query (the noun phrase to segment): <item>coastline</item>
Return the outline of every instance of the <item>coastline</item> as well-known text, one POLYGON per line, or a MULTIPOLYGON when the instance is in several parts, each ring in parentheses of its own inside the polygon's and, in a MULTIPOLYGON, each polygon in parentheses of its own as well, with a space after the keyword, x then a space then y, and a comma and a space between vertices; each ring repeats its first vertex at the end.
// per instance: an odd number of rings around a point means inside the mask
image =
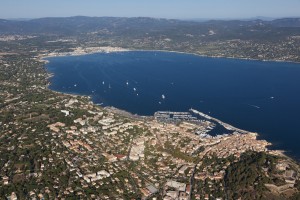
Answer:
POLYGON ((188 52, 180 51, 156 49, 131 49, 120 47, 105 46, 101 47, 80 47, 72 48, 73 51, 67 52, 52 52, 44 54, 40 54, 36 57, 42 62, 48 63, 49 61, 44 59, 54 57, 75 56, 87 55, 91 54, 102 53, 126 52, 134 51, 149 52, 161 52, 172 53, 185 54, 203 57, 210 58, 222 58, 226 59, 245 60, 253 61, 268 62, 285 62, 289 63, 300 64, 300 62, 295 61, 270 59, 263 59, 247 58, 243 57, 221 56, 211 56, 194 52, 188 52))
POLYGON ((300 60, 299 62, 294 61, 280 60, 271 60, 273 59, 267 60, 259 59, 249 58, 239 57, 221 56, 211 56, 203 54, 201 54, 190 52, 173 51, 171 50, 154 50, 136 49, 134 49, 129 51, 133 51, 152 52, 168 52, 172 53, 185 54, 198 56, 208 58, 221 58, 226 59, 243 60, 255 61, 266 62, 285 62, 289 63, 300 64, 300 60))
MULTIPOLYGON (((53 52, 48 54, 41 54, 37 56, 38 60, 46 64, 50 62, 46 58, 54 57, 75 56, 87 55, 91 54, 102 53, 127 52, 133 51, 154 52, 166 52, 183 54, 187 54, 204 57, 211 58, 222 58, 226 59, 247 60, 252 60, 266 62, 288 62, 298 64, 298 63, 290 61, 285 61, 263 60, 255 59, 241 58, 231 57, 213 56, 201 55, 196 53, 184 52, 165 50, 147 50, 131 49, 127 49, 119 47, 91 47, 85 48, 80 47, 76 48, 75 47, 73 52, 56 52, 58 53, 53 52)), ((110 106, 103 106, 105 107, 99 106, 112 112, 125 116, 130 116, 133 118, 138 119, 149 120, 154 116, 145 116, 134 114, 124 110, 110 106)), ((202 113, 206 117, 207 117, 220 123, 230 130, 237 130, 241 133, 246 134, 254 134, 258 141, 264 139, 257 139, 260 135, 257 133, 253 133, 249 131, 243 130, 235 127, 222 121, 202 113)), ((267 149, 267 152, 271 154, 288 158, 297 161, 293 156, 287 155, 285 150, 273 150, 267 149)), ((90 95, 84 95, 73 93, 67 93, 63 92, 55 91, 49 88, 50 84, 50 80, 47 89, 61 94, 75 96, 73 97, 83 96, 89 99, 89 101, 95 105, 100 106, 93 102, 90 95)), ((46 71, 49 75, 48 79, 54 75, 46 71)), ((267 141, 268 145, 266 146, 272 146, 273 144, 267 141)), ((194 110, 200 113, 200 111, 194 110)))
MULTIPOLYGON (((284 150, 272 149, 267 148, 268 147, 274 145, 271 143, 264 139, 258 139, 259 135, 259 133, 253 132, 248 131, 237 128, 232 125, 231 125, 220 120, 193 109, 193 111, 191 111, 196 113, 194 114, 199 114, 203 117, 217 122, 224 126, 226 129, 236 131, 234 132, 235 133, 229 134, 229 136, 238 135, 250 135, 256 138, 255 139, 255 140, 260 141, 265 141, 266 143, 266 151, 268 153, 275 156, 284 157, 288 159, 297 161, 298 163, 298 160, 287 154, 288 153, 284 150)), ((84 97, 88 99, 90 103, 96 106, 98 106, 107 111, 125 117, 135 120, 140 120, 145 121, 150 120, 154 120, 154 116, 145 116, 131 113, 131 112, 124 110, 111 106, 103 106, 99 105, 92 101, 92 97, 88 95, 84 95, 72 93, 66 93, 53 90, 51 90, 48 86, 47 89, 58 94, 63 95, 67 95, 73 97, 84 97)), ((217 135, 215 138, 221 137, 222 139, 222 135, 217 135)))
POLYGON ((105 47, 88 47, 84 48, 80 47, 72 48, 73 51, 67 52, 52 52, 44 54, 40 54, 36 57, 42 62, 48 63, 49 61, 44 59, 54 57, 77 56, 93 54, 98 53, 105 53, 122 52, 126 52, 131 51, 131 50, 120 47, 112 47, 109 46, 105 47))

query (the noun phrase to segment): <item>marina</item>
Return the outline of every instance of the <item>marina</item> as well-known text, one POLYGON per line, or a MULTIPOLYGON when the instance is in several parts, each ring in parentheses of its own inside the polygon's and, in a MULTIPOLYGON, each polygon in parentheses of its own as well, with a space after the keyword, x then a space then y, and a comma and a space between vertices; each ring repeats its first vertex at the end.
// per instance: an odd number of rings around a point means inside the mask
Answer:
POLYGON ((200 120, 196 117, 193 116, 192 113, 188 112, 180 112, 162 111, 157 111, 159 112, 155 112, 154 115, 155 119, 161 122, 164 122, 175 123, 183 121, 196 122, 200 122, 200 120))
POLYGON ((217 136, 230 134, 235 133, 239 133, 244 134, 249 133, 249 132, 232 126, 226 123, 205 114, 199 111, 190 108, 188 112, 182 112, 162 111, 158 111, 154 113, 154 118, 158 121, 162 123, 168 123, 177 124, 186 122, 194 124, 201 125, 201 127, 205 127, 205 128, 197 131, 196 134, 200 136, 201 137, 213 137, 217 136))

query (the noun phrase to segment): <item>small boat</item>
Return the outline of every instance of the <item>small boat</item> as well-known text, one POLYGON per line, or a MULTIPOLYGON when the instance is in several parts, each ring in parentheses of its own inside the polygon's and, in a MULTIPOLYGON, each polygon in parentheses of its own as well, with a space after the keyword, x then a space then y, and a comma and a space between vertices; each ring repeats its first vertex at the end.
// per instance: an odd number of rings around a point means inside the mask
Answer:
POLYGON ((129 85, 129 82, 127 80, 126 85, 129 85))
POLYGON ((74 87, 77 87, 77 84, 74 84, 74 87))
POLYGON ((103 80, 102 84, 104 85, 105 83, 103 80))
POLYGON ((135 91, 138 89, 134 88, 132 89, 135 91))
POLYGON ((259 109, 260 109, 260 107, 256 105, 253 105, 249 104, 249 106, 259 109))
POLYGON ((162 99, 165 99, 165 95, 163 93, 162 95, 162 99))

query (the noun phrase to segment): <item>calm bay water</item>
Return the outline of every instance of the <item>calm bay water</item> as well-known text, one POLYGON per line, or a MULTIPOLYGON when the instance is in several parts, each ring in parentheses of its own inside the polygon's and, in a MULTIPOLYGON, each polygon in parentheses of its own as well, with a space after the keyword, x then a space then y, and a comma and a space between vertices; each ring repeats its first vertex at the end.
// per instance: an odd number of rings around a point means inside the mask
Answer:
POLYGON ((112 106, 142 115, 150 115, 159 110, 184 111, 193 108, 210 115, 239 128, 259 133, 261 137, 274 144, 272 148, 286 150, 288 154, 300 159, 300 64, 277 62, 267 62, 217 58, 208 58, 191 55, 165 52, 123 52, 104 54, 106 53, 78 56, 49 58, 49 63, 46 68, 55 75, 51 80, 51 89, 62 92, 86 95, 91 95, 95 103, 112 106))

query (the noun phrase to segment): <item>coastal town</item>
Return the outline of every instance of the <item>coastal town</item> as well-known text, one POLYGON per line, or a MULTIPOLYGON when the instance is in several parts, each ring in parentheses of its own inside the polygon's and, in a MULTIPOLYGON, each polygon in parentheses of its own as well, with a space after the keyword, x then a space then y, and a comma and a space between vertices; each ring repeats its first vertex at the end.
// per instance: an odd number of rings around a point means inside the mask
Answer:
MULTIPOLYGON (((279 150, 268 148, 273 144, 259 138, 259 134, 240 129, 193 109, 183 112, 158 111, 154 116, 147 117, 134 115, 113 107, 102 107, 93 103, 90 97, 60 93, 48 89, 50 75, 45 68, 45 57, 81 55, 99 52, 104 53, 126 51, 130 48, 108 39, 104 42, 111 41, 110 45, 91 45, 95 38, 82 42, 83 38, 74 41, 71 36, 60 39, 43 36, 27 36, 7 35, 1 37, 0 43, 3 47, 0 52, 0 199, 149 199, 153 200, 228 199, 296 199, 300 191, 300 171, 299 164, 279 150)), ((154 38, 149 38, 142 41, 135 39, 133 47, 154 48, 160 48, 159 39, 154 47, 146 43, 154 38)), ((292 53, 285 57, 278 54, 271 59, 298 61, 298 57, 292 53)), ((262 47, 269 49, 273 46, 262 46, 256 47, 262 50, 261 59, 270 59, 262 47)), ((230 56, 232 49, 217 53, 210 56, 230 56)), ((299 38, 289 38, 289 46, 299 42, 299 38)), ((239 44, 245 41, 231 41, 229 45, 235 44, 237 48, 242 48, 239 44)), ((162 50, 181 50, 167 45, 162 50)), ((216 32, 209 31, 207 37, 214 36, 216 32)), ((170 41, 163 38, 165 44, 170 41)), ((109 34, 103 30, 101 34, 109 34)), ((281 44, 287 48, 286 44, 281 44)))
MULTIPOLYGON (((23 199, 18 186, 26 181, 31 184, 26 193, 33 199, 42 199, 65 198, 76 195, 82 198, 89 198, 114 199, 120 197, 128 199, 141 197, 143 199, 207 199, 211 198, 222 199, 226 194, 224 186, 225 178, 228 168, 234 163, 238 162, 245 153, 258 152, 277 157, 286 157, 279 151, 269 150, 267 141, 257 139, 257 134, 240 130, 219 121, 213 121, 210 117, 198 112, 201 120, 184 113, 171 112, 172 116, 176 118, 176 124, 169 121, 161 121, 161 115, 168 112, 160 112, 160 118, 146 118, 120 114, 117 109, 103 108, 92 103, 88 97, 62 94, 50 91, 46 87, 47 83, 45 79, 48 75, 42 70, 43 62, 25 59, 21 62, 32 62, 36 68, 27 72, 26 77, 36 77, 33 82, 30 78, 26 87, 20 87, 20 80, 25 78, 23 73, 15 73, 15 78, 7 82, 3 81, 1 96, 3 97, 1 125, 1 171, 1 195, 9 199, 23 199), (209 133, 217 124, 222 125, 231 133, 209 137, 209 133)), ((292 195, 297 191, 295 187, 299 177, 297 169, 291 161, 283 159, 278 159, 276 166, 285 175, 279 175, 284 182, 280 185, 276 185, 272 181, 266 182, 267 186, 281 195, 292 195)), ((2 65, 17 70, 15 61, 7 62, 2 58, 2 65)), ((265 173, 269 174, 268 166, 264 166, 265 173)))
POLYGON ((86 48, 78 47, 70 50, 72 51, 70 52, 51 52, 46 54, 42 54, 38 56, 41 58, 51 57, 66 56, 73 56, 84 55, 94 53, 104 53, 121 52, 125 52, 130 50, 118 47, 88 47, 86 48))

